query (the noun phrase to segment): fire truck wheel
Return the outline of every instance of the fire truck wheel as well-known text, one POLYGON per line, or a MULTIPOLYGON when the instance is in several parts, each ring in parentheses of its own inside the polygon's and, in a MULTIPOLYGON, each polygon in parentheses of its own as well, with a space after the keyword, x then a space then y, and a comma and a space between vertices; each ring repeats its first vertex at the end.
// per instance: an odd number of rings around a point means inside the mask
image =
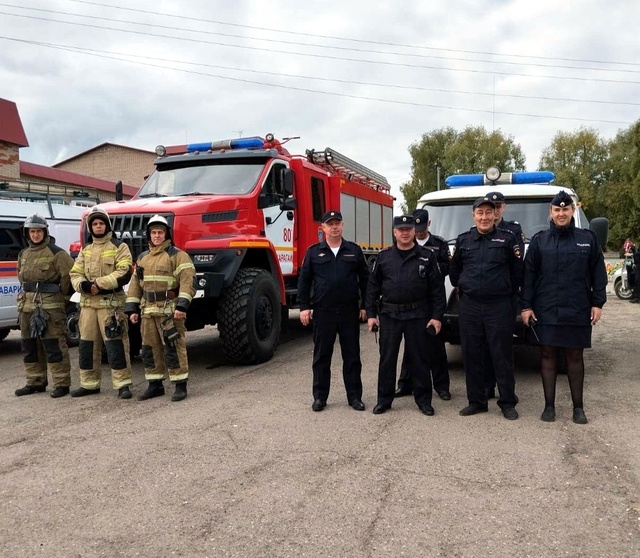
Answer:
POLYGON ((4 340, 8 335, 10 333, 10 329, 8 328, 4 328, 0 329, 0 340, 4 340))
POLYGON ((68 347, 78 347, 80 339, 80 334, 78 325, 79 313, 77 305, 74 303, 70 303, 67 307, 66 311, 65 330, 65 336, 68 347))
POLYGON ((264 362, 272 358, 278 343, 281 324, 280 304, 277 284, 269 272, 258 268, 245 268, 238 271, 234 280, 221 296, 218 327, 227 357, 236 363, 247 364, 264 362))

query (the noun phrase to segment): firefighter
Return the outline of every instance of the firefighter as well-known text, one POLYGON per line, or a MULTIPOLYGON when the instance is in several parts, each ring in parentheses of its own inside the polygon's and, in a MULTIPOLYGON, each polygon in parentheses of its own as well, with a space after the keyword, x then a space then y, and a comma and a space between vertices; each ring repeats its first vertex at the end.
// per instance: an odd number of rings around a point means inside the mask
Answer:
POLYGON ((142 253, 138 258, 126 301, 125 310, 134 324, 139 322, 141 315, 142 355, 148 387, 138 399, 145 400, 165 394, 163 380, 167 371, 171 382, 176 385, 171 401, 180 401, 187 397, 188 364, 185 340, 186 329, 184 324, 187 310, 195 293, 194 281, 195 268, 189 256, 173 245, 169 223, 161 215, 154 215, 149 221, 146 231, 150 249, 142 253))
POLYGON ((57 246, 49 235, 47 220, 38 214, 28 217, 25 221, 24 226, 28 247, 21 251, 18 257, 17 272, 23 291, 17 296, 17 304, 26 376, 26 385, 15 391, 16 397, 46 391, 47 381, 47 365, 51 374, 54 389, 50 395, 55 398, 69 394, 70 378, 70 363, 65 334, 65 325, 66 319, 65 308, 71 294, 69 274, 73 261, 67 252, 57 246))
POLYGON ((113 388, 118 390, 118 399, 130 399, 132 395, 129 387, 133 381, 129 356, 129 345, 127 333, 127 320, 123 310, 126 296, 123 287, 130 281, 132 273, 132 257, 127 244, 114 238, 109 216, 105 210, 95 206, 86 217, 86 228, 92 239, 80 252, 70 272, 71 281, 75 290, 81 294, 79 326, 80 335, 79 352, 80 388, 71 392, 71 397, 80 397, 99 393, 101 385, 100 360, 103 341, 110 367, 113 388))

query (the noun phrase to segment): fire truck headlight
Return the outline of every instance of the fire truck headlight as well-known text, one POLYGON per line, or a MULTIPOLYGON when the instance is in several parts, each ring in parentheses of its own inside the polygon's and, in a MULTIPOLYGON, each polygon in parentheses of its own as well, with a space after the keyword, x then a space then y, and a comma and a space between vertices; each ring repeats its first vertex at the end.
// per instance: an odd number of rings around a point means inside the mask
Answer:
POLYGON ((490 167, 486 172, 486 177, 488 181, 493 182, 497 181, 500 178, 501 174, 501 170, 497 167, 490 167))
POLYGON ((155 149, 155 153, 160 157, 164 157, 166 154, 166 147, 162 145, 158 145, 155 149))
POLYGON ((206 279, 203 277, 198 280, 198 285, 201 289, 202 288, 206 287, 207 283, 206 279))

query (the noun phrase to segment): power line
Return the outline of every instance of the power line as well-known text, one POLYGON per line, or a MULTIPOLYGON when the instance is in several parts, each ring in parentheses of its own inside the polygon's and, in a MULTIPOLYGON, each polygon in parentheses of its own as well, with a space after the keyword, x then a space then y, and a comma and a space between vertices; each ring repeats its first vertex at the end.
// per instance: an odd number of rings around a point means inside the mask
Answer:
POLYGON ((201 23, 208 23, 239 28, 280 33, 297 36, 318 38, 358 43, 426 50, 478 55, 502 56, 553 61, 605 64, 609 64, 638 67, 640 63, 630 62, 608 61, 593 59, 581 59, 557 57, 549 57, 534 55, 509 54, 486 51, 478 51, 447 48, 369 40, 310 33, 233 23, 216 20, 206 19, 139 9, 83 0, 67 0, 71 2, 105 8, 110 8, 150 15, 168 17, 201 23))
POLYGON ((527 113, 520 113, 505 111, 496 111, 464 107, 460 107, 386 99, 382 98, 356 95, 344 93, 339 93, 271 83, 213 74, 181 68, 175 68, 157 64, 147 63, 89 52, 78 47, 66 47, 19 39, 9 39, 2 37, 2 39, 16 41, 90 56, 130 63, 143 66, 152 67, 208 77, 282 89, 340 97, 372 101, 408 106, 424 107, 467 112, 497 114, 511 116, 552 119, 570 121, 593 122, 612 124, 630 124, 632 122, 559 116, 553 115, 543 115, 527 113))
MULTIPOLYGON (((607 83, 640 85, 640 81, 621 80, 602 78, 571 76, 562 76, 527 74, 491 70, 465 69, 403 63, 398 62, 378 61, 299 52, 271 49, 267 52, 298 56, 378 65, 436 70, 469 73, 499 75, 517 77, 530 77, 542 79, 568 80, 607 83)), ((246 45, 237 45, 216 41, 212 41, 182 37, 178 37, 156 33, 129 30, 78 22, 72 22, 5 12, 0 12, 0 15, 7 15, 20 18, 64 24, 88 28, 120 32, 130 34, 188 42, 245 49, 256 51, 265 52, 263 48, 246 45)))

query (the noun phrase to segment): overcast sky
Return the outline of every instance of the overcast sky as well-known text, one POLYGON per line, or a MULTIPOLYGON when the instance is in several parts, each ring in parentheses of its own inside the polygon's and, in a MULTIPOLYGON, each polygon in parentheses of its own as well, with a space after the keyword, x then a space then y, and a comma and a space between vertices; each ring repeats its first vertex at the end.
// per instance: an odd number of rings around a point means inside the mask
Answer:
POLYGON ((152 151, 157 144, 169 145, 272 133, 278 137, 301 136, 287 145, 294 154, 329 146, 386 176, 399 197, 398 186, 409 178, 411 165, 408 146, 426 133, 449 125, 460 131, 469 125, 501 130, 522 146, 529 170, 537 169, 541 152, 558 132, 590 127, 608 139, 640 118, 640 43, 636 27, 640 21, 640 2, 632 0, 558 2, 554 0, 474 0, 373 2, 361 0, 325 0, 321 2, 236 0, 149 1, 16 0, 0 4, 0 96, 17 104, 30 146, 21 150, 21 159, 48 166, 107 141, 152 151))

